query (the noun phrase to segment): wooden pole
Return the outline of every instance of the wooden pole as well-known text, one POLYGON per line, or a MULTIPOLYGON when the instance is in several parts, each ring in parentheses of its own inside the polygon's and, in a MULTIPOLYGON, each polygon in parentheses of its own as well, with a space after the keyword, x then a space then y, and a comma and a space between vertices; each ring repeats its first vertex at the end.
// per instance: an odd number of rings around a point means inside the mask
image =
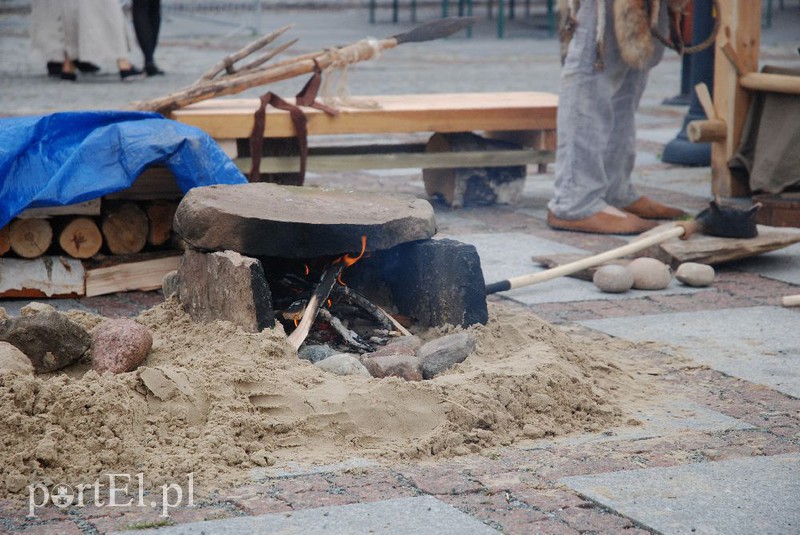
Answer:
POLYGON ((728 162, 738 147, 740 140, 750 101, 750 95, 739 83, 737 69, 753 72, 758 71, 760 39, 761 3, 753 0, 729 0, 719 2, 721 29, 717 37, 714 70, 714 106, 719 116, 726 123, 727 131, 725 139, 713 142, 711 147, 712 191, 715 195, 725 196, 746 196, 750 194, 749 185, 733 178, 728 168, 728 162), (729 43, 739 61, 735 65, 726 57, 723 47, 729 43))
POLYGON ((134 203, 125 203, 120 206, 109 209, 103 219, 101 225, 102 233, 109 251, 113 254, 121 255, 137 253, 143 250, 146 245, 149 227, 147 214, 134 203))
POLYGON ((52 241, 53 233, 51 223, 46 219, 14 219, 10 225, 9 238, 10 248, 19 256, 25 258, 36 258, 44 254, 50 248, 52 241))
POLYGON ((78 217, 69 221, 60 231, 58 239, 59 245, 63 251, 71 257, 79 259, 83 259, 90 258, 99 252, 103 243, 103 239, 102 234, 96 223, 91 218, 85 217, 78 217))

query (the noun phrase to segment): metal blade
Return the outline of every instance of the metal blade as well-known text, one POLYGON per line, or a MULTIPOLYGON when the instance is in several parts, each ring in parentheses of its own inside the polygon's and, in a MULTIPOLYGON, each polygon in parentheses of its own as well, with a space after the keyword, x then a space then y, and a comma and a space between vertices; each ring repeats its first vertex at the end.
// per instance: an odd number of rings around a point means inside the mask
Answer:
POLYGON ((399 44, 414 42, 421 42, 435 40, 453 35, 458 32, 468 27, 477 21, 477 17, 449 17, 426 23, 406 32, 391 37, 399 44))

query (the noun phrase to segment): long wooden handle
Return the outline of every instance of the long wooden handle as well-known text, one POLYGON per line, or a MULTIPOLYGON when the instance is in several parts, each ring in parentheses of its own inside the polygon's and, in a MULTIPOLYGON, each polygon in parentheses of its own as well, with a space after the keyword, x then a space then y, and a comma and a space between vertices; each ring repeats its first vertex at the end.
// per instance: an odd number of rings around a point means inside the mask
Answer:
POLYGON ((782 298, 782 303, 784 307, 800 306, 800 294, 795 295, 787 295, 782 298))
POLYGON ((486 295, 530 285, 569 275, 594 266, 638 252, 675 237, 682 237, 687 230, 682 226, 672 228, 632 242, 623 246, 586 258, 572 262, 543 271, 520 276, 490 284, 486 286, 486 295))

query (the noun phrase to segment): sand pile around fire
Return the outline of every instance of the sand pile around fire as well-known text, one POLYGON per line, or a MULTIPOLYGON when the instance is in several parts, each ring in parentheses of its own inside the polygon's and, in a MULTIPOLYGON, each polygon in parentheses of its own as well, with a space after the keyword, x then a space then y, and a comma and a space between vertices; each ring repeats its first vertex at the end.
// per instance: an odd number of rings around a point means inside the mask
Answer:
MULTIPOLYGON (((489 325, 473 327, 478 347, 465 362, 431 381, 413 383, 394 378, 376 379, 330 375, 296 357, 280 328, 256 334, 246 333, 227 323, 194 324, 175 301, 169 301, 146 312, 136 319, 151 329, 155 344, 141 368, 131 373, 99 375, 80 366, 48 376, 0 375, 0 496, 11 494, 22 483, 93 482, 101 473, 144 473, 145 482, 153 487, 181 479, 193 471, 196 486, 205 490, 245 480, 248 469, 277 461, 328 462, 356 455, 393 459, 469 453, 519 440, 606 428, 624 422, 620 395, 633 396, 652 386, 639 384, 617 365, 601 342, 578 342, 530 314, 492 305, 489 325)), ((90 328, 102 318, 72 311, 70 317, 90 328)))

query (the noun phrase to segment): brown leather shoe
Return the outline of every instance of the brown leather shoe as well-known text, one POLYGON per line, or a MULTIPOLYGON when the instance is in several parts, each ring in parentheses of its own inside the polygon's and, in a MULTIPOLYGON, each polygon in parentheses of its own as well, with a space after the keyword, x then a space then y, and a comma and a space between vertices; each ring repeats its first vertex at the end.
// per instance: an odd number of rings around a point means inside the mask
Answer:
POLYGON ((686 212, 682 210, 662 204, 646 196, 642 196, 633 203, 623 208, 622 209, 644 219, 675 219, 687 216, 686 212))
POLYGON ((658 224, 640 218, 633 214, 621 212, 622 216, 604 212, 598 212, 586 218, 575 220, 562 219, 555 216, 552 212, 548 210, 547 217, 547 224, 553 229, 602 234, 639 234, 653 228, 658 224))

